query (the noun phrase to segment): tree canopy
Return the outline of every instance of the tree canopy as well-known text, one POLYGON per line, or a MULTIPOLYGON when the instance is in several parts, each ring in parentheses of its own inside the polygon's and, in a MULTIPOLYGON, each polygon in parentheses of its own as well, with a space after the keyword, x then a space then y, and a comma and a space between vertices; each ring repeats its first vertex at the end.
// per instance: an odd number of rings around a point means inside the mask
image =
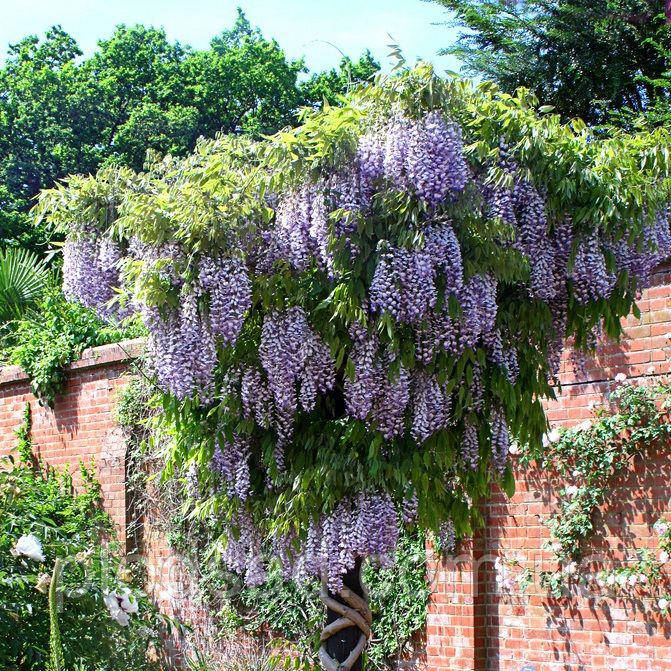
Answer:
POLYGON ((119 26, 109 39, 101 40, 95 53, 84 59, 76 41, 58 26, 49 30, 42 41, 33 35, 10 47, 8 59, 0 72, 0 245, 24 244, 43 251, 49 233, 42 227, 34 227, 27 214, 38 192, 69 174, 88 174, 107 164, 125 165, 140 171, 148 151, 183 156, 193 149, 199 136, 212 138, 219 132, 260 136, 296 124, 301 105, 319 106, 324 98, 332 101, 347 89, 349 79, 368 78, 378 67, 367 54, 357 64, 344 59, 343 69, 301 80, 306 69, 302 61, 290 61, 276 41, 265 38, 240 11, 234 27, 213 38, 210 49, 199 51, 168 40, 163 30, 140 26, 119 26))
POLYGON ((195 514, 214 514, 230 523, 219 546, 223 560, 252 584, 264 579, 263 554, 269 546, 290 574, 325 573, 333 590, 357 557, 392 553, 400 523, 417 523, 450 539, 479 523, 478 503, 496 482, 510 492, 513 480, 506 458, 511 439, 538 449, 547 426, 541 399, 553 395, 552 381, 566 336, 588 348, 598 327, 615 337, 656 262, 671 250, 669 136, 665 130, 599 139, 583 123, 562 124, 558 115, 543 113, 529 92, 512 98, 492 85, 437 78, 429 66, 423 65, 350 94, 341 106, 303 112, 301 126, 262 140, 233 135, 198 144, 192 156, 158 162, 143 174, 107 167, 94 178, 77 178, 41 196, 40 211, 67 233, 64 274, 66 295, 109 313, 118 284, 131 299, 114 310, 140 310, 149 331, 150 371, 161 391, 158 440, 165 451, 166 475, 187 474, 195 514))
POLYGON ((457 44, 445 49, 460 58, 470 74, 497 82, 503 89, 512 93, 519 86, 529 88, 545 104, 552 105, 566 119, 577 116, 589 123, 602 123, 612 120, 612 111, 626 110, 628 114, 616 116, 615 121, 624 122, 649 110, 657 110, 650 120, 659 123, 659 107, 669 108, 669 90, 663 79, 670 69, 671 31, 665 13, 665 4, 659 0, 525 0, 518 2, 503 0, 434 0, 455 13, 455 24, 464 28, 457 44))

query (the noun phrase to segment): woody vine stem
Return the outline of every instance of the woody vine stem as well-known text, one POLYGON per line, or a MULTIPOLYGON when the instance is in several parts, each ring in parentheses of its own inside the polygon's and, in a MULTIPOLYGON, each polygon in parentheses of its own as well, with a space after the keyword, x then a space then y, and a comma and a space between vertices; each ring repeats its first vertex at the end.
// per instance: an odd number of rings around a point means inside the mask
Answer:
POLYGON ((325 584, 322 586, 320 597, 327 609, 327 622, 321 634, 321 644, 319 656, 325 671, 360 671, 363 667, 362 656, 371 635, 372 614, 368 605, 367 593, 361 582, 361 560, 357 560, 355 567, 344 576, 342 589, 336 595, 330 594, 325 584))

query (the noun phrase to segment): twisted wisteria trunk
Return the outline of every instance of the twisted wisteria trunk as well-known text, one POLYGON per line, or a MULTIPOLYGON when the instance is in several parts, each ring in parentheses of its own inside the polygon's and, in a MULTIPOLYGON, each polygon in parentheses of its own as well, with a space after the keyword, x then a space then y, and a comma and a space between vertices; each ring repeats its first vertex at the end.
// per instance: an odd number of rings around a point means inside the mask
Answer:
POLYGON ((360 578, 361 560, 357 559, 354 569, 348 570, 343 579, 343 589, 336 594, 329 592, 325 584, 322 588, 321 598, 327 609, 326 618, 326 625, 321 634, 322 645, 319 654, 321 663, 326 671, 363 671, 363 654, 371 634, 372 615, 367 602, 367 596, 360 578))

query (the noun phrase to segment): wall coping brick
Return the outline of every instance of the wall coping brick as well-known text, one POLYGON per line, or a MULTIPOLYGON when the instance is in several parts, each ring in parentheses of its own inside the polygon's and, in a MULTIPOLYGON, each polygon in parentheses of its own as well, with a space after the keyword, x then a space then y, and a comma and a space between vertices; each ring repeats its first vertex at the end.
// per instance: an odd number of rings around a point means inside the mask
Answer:
MULTIPOLYGON (((134 360, 143 354, 145 347, 145 338, 138 338, 85 349, 79 359, 67 365, 66 370, 78 370, 102 366, 112 363, 134 360)), ((30 378, 19 365, 9 365, 0 368, 0 387, 19 381, 25 381, 30 378)))

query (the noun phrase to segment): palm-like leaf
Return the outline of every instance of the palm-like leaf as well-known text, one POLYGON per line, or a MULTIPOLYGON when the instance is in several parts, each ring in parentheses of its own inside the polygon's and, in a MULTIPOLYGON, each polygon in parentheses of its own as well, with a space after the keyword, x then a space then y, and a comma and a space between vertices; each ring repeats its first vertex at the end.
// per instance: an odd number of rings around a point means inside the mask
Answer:
POLYGON ((44 262, 35 254, 26 249, 20 248, 9 248, 4 251, 0 250, 0 324, 21 316, 27 308, 34 304, 40 297, 47 283, 49 271, 44 262))

